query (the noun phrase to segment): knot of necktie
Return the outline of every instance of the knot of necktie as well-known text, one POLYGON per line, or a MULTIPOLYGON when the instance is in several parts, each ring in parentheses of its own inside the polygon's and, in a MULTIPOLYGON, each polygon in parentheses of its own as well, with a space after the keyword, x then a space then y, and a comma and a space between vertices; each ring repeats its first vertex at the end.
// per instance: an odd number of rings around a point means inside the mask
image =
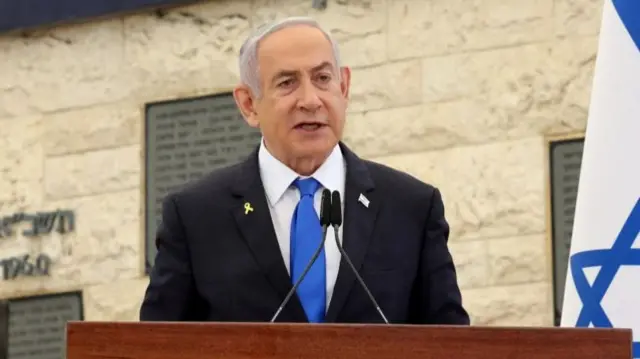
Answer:
POLYGON ((319 186, 319 182, 313 178, 301 179, 299 178, 294 181, 294 185, 297 187, 300 192, 302 197, 309 196, 313 197, 319 186))

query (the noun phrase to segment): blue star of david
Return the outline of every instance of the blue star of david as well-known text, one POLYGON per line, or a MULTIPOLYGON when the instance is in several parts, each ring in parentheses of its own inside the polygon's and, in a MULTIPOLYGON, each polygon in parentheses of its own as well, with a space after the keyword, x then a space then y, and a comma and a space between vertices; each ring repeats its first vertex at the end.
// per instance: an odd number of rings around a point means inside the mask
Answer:
MULTIPOLYGON (((576 323, 576 327, 588 327, 591 323, 595 327, 612 328, 612 324, 602 307, 601 302, 604 296, 621 266, 640 266, 640 249, 632 248, 633 243, 640 232, 640 198, 639 198, 617 237, 611 249, 603 249, 586 251, 575 254, 571 257, 570 264, 577 292, 582 302, 583 306, 576 323), (584 271, 587 267, 601 266, 592 286, 588 282, 584 271)), ((633 358, 640 358, 640 342, 633 342, 633 358)))

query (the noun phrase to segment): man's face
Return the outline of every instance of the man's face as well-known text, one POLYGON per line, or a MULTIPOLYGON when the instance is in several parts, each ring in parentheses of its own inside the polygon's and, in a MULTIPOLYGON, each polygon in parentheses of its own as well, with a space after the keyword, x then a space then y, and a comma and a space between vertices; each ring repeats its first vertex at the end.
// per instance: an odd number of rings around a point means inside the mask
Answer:
POLYGON ((333 50, 330 43, 319 30, 308 26, 296 26, 280 30, 268 36, 260 43, 258 53, 259 74, 261 85, 262 98, 252 100, 247 93, 236 89, 236 97, 248 123, 261 129, 268 149, 283 162, 296 161, 300 159, 317 159, 320 163, 327 156, 342 136, 347 105, 350 74, 349 68, 338 69, 334 63, 333 50))

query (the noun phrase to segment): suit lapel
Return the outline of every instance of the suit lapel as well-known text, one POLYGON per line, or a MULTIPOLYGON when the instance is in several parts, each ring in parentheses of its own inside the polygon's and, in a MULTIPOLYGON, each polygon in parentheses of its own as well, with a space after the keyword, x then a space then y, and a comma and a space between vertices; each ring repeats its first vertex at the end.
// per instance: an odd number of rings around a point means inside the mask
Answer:
MULTIPOLYGON (((278 243, 259 172, 257 150, 241 166, 241 174, 232 189, 233 194, 237 199, 236 204, 231 210, 241 232, 256 261, 278 294, 281 302, 292 287, 291 279, 286 269, 278 243)), ((287 311, 298 321, 307 321, 306 316, 297 295, 293 295, 281 316, 281 319, 287 311)))
MULTIPOLYGON (((343 222, 343 239, 342 243, 345 251, 351 260, 356 270, 359 271, 362 265, 371 240, 380 203, 379 199, 374 191, 374 184, 364 163, 354 154, 341 144, 347 167, 347 172, 345 190, 343 222), (368 207, 361 203, 359 199, 362 194, 368 201, 368 207)), ((341 261, 337 279, 327 315, 327 322, 334 322, 345 303, 351 289, 357 280, 344 257, 341 261)))

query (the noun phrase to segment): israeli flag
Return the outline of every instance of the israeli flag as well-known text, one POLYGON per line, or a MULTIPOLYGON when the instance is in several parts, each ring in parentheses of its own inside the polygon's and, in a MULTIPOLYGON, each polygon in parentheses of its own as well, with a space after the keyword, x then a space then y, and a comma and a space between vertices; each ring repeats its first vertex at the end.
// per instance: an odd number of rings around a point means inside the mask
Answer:
POLYGON ((605 0, 583 155, 574 222, 572 241, 562 313, 561 326, 572 327, 632 328, 633 333, 633 358, 640 358, 640 0, 605 0))

